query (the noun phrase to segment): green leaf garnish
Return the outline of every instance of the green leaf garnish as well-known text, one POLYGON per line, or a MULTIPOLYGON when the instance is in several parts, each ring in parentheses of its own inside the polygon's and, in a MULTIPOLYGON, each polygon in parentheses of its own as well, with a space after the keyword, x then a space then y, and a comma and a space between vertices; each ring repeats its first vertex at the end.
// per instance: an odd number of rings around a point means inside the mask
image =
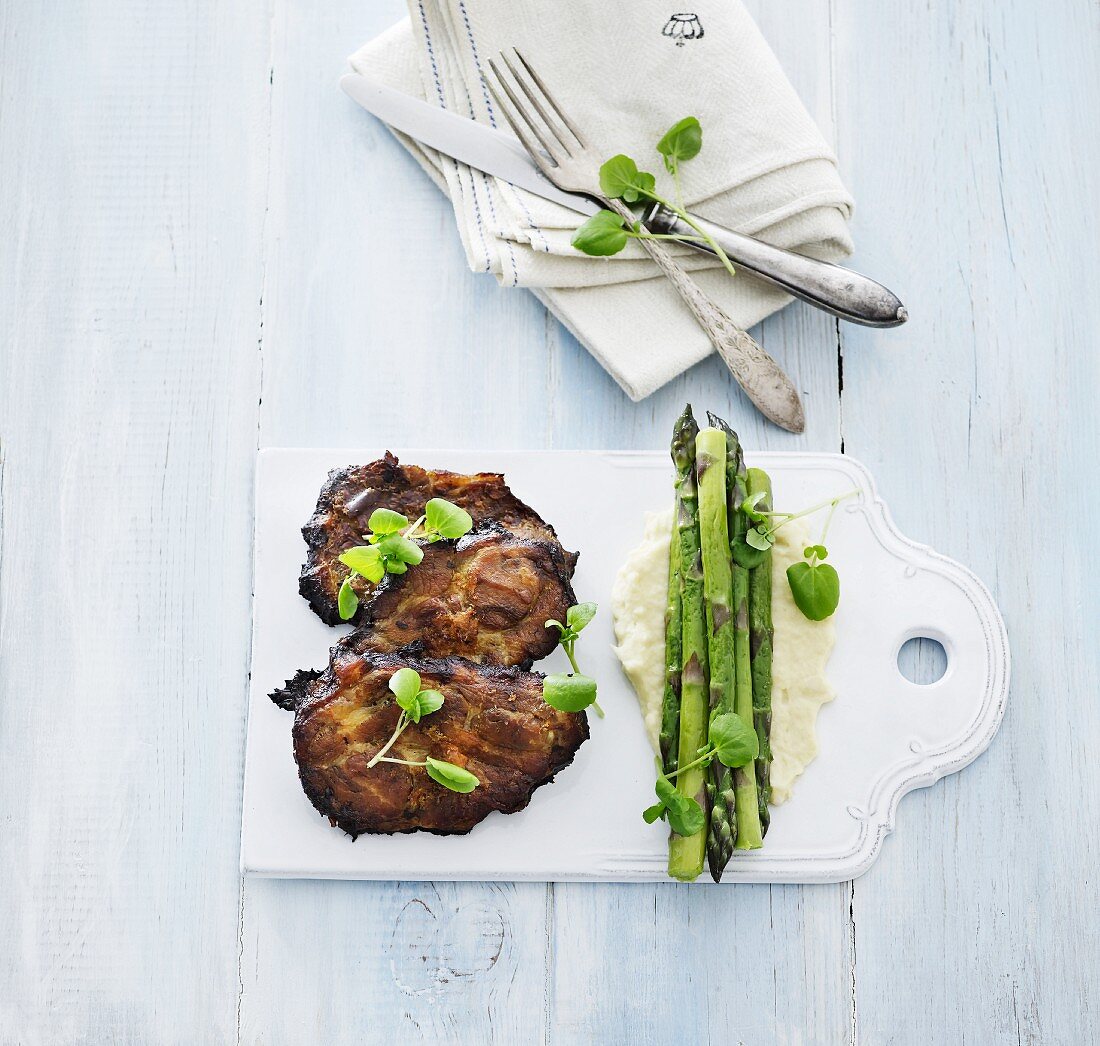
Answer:
POLYGON ((424 512, 427 529, 440 537, 453 540, 461 537, 470 531, 473 525, 472 517, 463 509, 441 498, 433 498, 426 503, 424 512))
POLYGON ((709 726, 708 741, 721 763, 728 767, 735 768, 747 765, 755 759, 759 752, 759 740, 754 728, 748 724, 736 713, 731 712, 715 716, 709 726))
POLYGON ((459 793, 469 793, 479 786, 479 779, 469 771, 452 763, 427 757, 425 763, 426 771, 429 777, 450 790, 459 793))
POLYGON ((701 125, 694 115, 682 119, 672 126, 659 141, 656 148, 663 158, 667 170, 671 175, 676 172, 679 163, 693 158, 700 152, 702 145, 701 125))
POLYGON ((410 699, 397 698, 398 703, 407 714, 409 719, 415 723, 419 723, 422 717, 438 710, 444 703, 443 695, 436 690, 421 690, 410 699))
POLYGON ((391 561, 417 566, 423 559, 424 553, 422 548, 415 542, 397 533, 391 533, 382 537, 376 547, 386 562, 386 567, 389 571, 391 561))
POLYGON ((747 544, 751 547, 760 551, 766 552, 771 548, 775 541, 774 535, 768 530, 758 527, 751 528, 746 532, 745 539, 747 544))
POLYGON ((657 816, 666 816, 673 833, 683 836, 691 836, 702 830, 707 820, 698 802, 693 798, 680 794, 670 780, 662 774, 656 779, 655 790, 659 803, 645 811, 642 815, 649 823, 653 823, 657 816))
POLYGON ((388 682, 389 689, 393 692, 400 706, 405 709, 408 703, 412 701, 420 691, 421 679, 418 672, 405 666, 393 673, 388 682))
POLYGON ((398 705, 412 722, 418 723, 422 717, 438 710, 444 704, 444 697, 438 690, 421 690, 421 678, 415 670, 406 667, 398 670, 389 679, 388 686, 395 695, 398 705))
POLYGON ((648 196, 655 189, 655 179, 652 174, 639 170, 634 160, 620 153, 607 161, 599 169, 599 180, 602 192, 609 199, 621 198, 628 203, 634 203, 644 195, 648 196))
POLYGON ((579 634, 592 620, 599 609, 596 603, 587 602, 576 604, 568 609, 565 624, 555 619, 548 619, 545 623, 545 628, 556 628, 559 633, 561 646, 569 661, 573 672, 548 675, 543 681, 543 697, 551 706, 567 712, 578 712, 592 705, 601 719, 604 714, 597 700, 597 686, 596 681, 580 672, 575 655, 575 645, 579 634))
POLYGON ((553 707, 563 712, 580 712, 594 703, 597 697, 597 685, 595 679, 581 674, 554 673, 546 676, 543 682, 543 696, 545 701, 553 707))
MULTIPOLYGON (((468 512, 441 498, 435 498, 426 503, 424 513, 411 527, 405 514, 386 508, 376 508, 367 520, 372 531, 365 536, 366 544, 348 549, 338 557, 341 562, 374 584, 379 583, 386 574, 403 575, 409 567, 418 565, 424 558, 423 548, 413 538, 424 525, 420 540, 432 542, 447 538, 458 538, 472 529, 473 521, 468 512)), ((346 580, 338 594, 338 606, 342 619, 346 620, 353 616, 358 606, 358 598, 346 580)))
POLYGON ((398 532, 409 526, 409 521, 406 516, 393 510, 385 508, 378 508, 373 511, 368 521, 368 526, 375 536, 380 536, 398 532))
POLYGON ((748 569, 752 569, 762 564, 767 557, 768 550, 756 549, 743 540, 739 540, 731 546, 732 557, 739 566, 748 569))
POLYGON ((589 256, 602 257, 614 255, 623 250, 629 238, 629 234, 624 227, 624 218, 612 211, 601 210, 582 224, 571 239, 571 245, 589 256))
POLYGON ((378 546, 366 545, 349 548, 338 557, 340 562, 373 583, 379 583, 386 572, 378 546))
POLYGON ((444 694, 434 689, 421 690, 421 676, 413 669, 405 667, 393 673, 388 682, 388 686, 395 696, 397 703, 402 710, 393 733, 387 742, 367 763, 367 770, 383 761, 409 767, 423 767, 431 778, 452 791, 466 793, 477 787, 480 782, 472 773, 451 763, 428 757, 422 762, 401 758, 390 757, 386 754, 404 731, 412 723, 419 723, 422 718, 439 710, 444 705, 444 694))
POLYGON ((597 604, 590 602, 583 602, 570 607, 567 612, 567 626, 575 635, 580 633, 592 620, 596 615, 598 608, 597 604))
POLYGON ((813 621, 823 621, 834 613, 839 603, 840 585, 838 573, 830 564, 818 562, 819 558, 816 554, 809 562, 797 562, 788 567, 786 573, 794 601, 804 616, 813 621))
POLYGON ((555 619, 549 619, 544 623, 546 628, 555 628, 559 631, 561 644, 569 650, 575 642, 580 632, 591 622, 598 610, 598 604, 587 602, 574 605, 568 609, 565 624, 555 619))
MULTIPOLYGON (((715 715, 709 724, 707 745, 700 749, 696 758, 690 762, 681 764, 670 777, 675 777, 697 766, 709 766, 715 757, 726 766, 735 768, 747 765, 755 759, 759 751, 759 742, 754 728, 734 712, 715 715)), ((658 786, 658 796, 661 797, 661 788, 658 786)))
POLYGON ((644 810, 642 816, 646 823, 651 824, 658 819, 663 817, 665 813, 665 807, 663 803, 660 802, 644 810))
POLYGON ((741 505, 741 510, 753 521, 759 523, 767 521, 767 517, 764 513, 757 511, 757 506, 767 498, 767 491, 760 490, 745 498, 741 505))
POLYGON ((417 700, 420 706, 420 712, 421 716, 429 714, 434 712, 441 708, 444 702, 444 697, 438 690, 421 690, 417 696, 417 700))
POLYGON ((356 613, 359 603, 359 598, 352 585, 354 578, 358 576, 356 572, 352 572, 345 577, 338 592, 338 610, 340 618, 345 621, 350 620, 356 613))
POLYGON ((736 271, 721 245, 683 207, 679 178, 679 165, 697 155, 702 147, 701 127, 697 118, 690 116, 677 121, 657 143, 657 148, 675 184, 675 202, 657 193, 654 174, 639 169, 635 160, 623 154, 616 155, 602 165, 598 174, 601 190, 607 200, 622 199, 628 204, 643 200, 656 202, 677 215, 692 231, 676 235, 650 232, 637 221, 630 221, 611 211, 600 211, 580 227, 571 242, 576 249, 593 256, 607 256, 620 253, 629 238, 650 239, 669 239, 706 244, 717 256, 731 276, 736 271))

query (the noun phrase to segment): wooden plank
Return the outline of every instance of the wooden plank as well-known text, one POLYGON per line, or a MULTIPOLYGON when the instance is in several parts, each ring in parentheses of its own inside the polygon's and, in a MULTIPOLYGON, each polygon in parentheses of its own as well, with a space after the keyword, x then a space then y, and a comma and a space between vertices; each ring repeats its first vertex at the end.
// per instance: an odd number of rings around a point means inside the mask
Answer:
POLYGON ((275 880, 245 880, 240 1040, 246 1042, 384 1043, 399 1040, 460 1045, 468 1043, 523 1044, 540 1042, 545 1021, 544 998, 546 888, 540 884, 376 883, 275 880))
MULTIPOLYGON (((850 887, 740 887, 711 891, 669 885, 620 887, 561 884, 554 887, 553 948, 550 984, 554 1006, 550 1042, 629 1041, 658 1044, 674 1041, 784 1043, 847 1041, 852 1029, 850 887)), ((836 327, 832 319, 798 304, 769 319, 755 332, 764 346, 793 374, 806 402, 808 428, 803 438, 784 433, 759 418, 716 358, 702 363, 637 406, 617 395, 610 378, 560 330, 555 337, 553 446, 583 445, 647 449, 666 446, 672 421, 689 399, 701 415, 708 408, 727 417, 751 449, 841 449, 836 327)), ((807 11, 792 1, 749 6, 799 92, 828 135, 831 120, 828 8, 820 3, 807 11)))
POLYGON ((449 203, 381 123, 358 108, 337 87, 347 54, 403 16, 406 6, 399 0, 386 0, 352 20, 345 9, 318 13, 278 3, 274 22, 272 163, 266 256, 263 441, 264 445, 361 444, 381 441, 426 446, 541 446, 548 407, 539 372, 547 328, 544 308, 528 294, 503 292, 491 277, 477 278, 468 271, 449 203))
POLYGON ((554 1004, 553 1042, 623 1041, 658 1045, 672 1041, 763 1043, 842 1042, 849 1038, 851 1002, 850 972, 852 955, 847 920, 849 886, 744 886, 711 890, 661 884, 654 887, 560 884, 555 887, 556 905, 552 979, 554 1004))
MULTIPOLYGON (((272 168, 266 233, 261 441, 266 445, 542 446, 549 413, 539 371, 548 331, 543 308, 527 293, 500 290, 492 279, 467 272, 450 206, 384 128, 341 95, 336 85, 346 54, 400 16, 404 5, 394 2, 358 9, 355 21, 346 10, 278 3, 273 27, 272 168)), ((547 888, 541 884, 353 883, 246 880, 243 889, 240 1025, 242 1041, 350 1043, 403 1041, 518 1044, 540 1042, 545 1020, 547 888)))
POLYGON ((1091 5, 1066 1, 1035 6, 987 2, 914 8, 868 3, 834 6, 841 159, 860 204, 857 233, 868 270, 895 275, 913 318, 896 336, 844 330, 844 433, 846 448, 872 465, 904 531, 974 565, 1003 607, 1016 653, 1012 694, 1004 727, 988 753, 962 774, 904 800, 881 861, 855 888, 859 1029, 868 1042, 1064 1043, 1093 1039, 1100 964, 1099 911, 1091 888, 1098 854, 1092 826, 1100 819, 1100 768, 1091 754, 1100 731, 1097 703, 1097 611, 1080 568, 1092 558, 1090 528, 1073 525, 1097 515, 1095 395, 1099 373, 1093 344, 1100 317, 1096 257, 1100 148, 1091 129, 1100 115, 1099 27, 1091 5))
POLYGON ((231 1041, 236 1035, 238 881, 235 870, 248 640, 250 506, 259 374, 255 337, 260 278, 266 40, 262 5, 246 2, 223 8, 192 2, 163 6, 72 2, 62 16, 51 5, 5 5, 0 14, 2 226, 0 250, 0 438, 3 475, 0 514, 0 864, 6 873, 0 895, 0 1040, 24 1043, 231 1041))

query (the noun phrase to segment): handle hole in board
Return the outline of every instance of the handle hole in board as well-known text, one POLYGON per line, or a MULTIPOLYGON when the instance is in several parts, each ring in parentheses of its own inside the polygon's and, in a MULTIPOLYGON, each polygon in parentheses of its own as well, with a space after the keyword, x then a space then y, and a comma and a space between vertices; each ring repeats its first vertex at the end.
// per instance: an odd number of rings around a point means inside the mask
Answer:
POLYGON ((948 659, 944 645, 937 639, 926 636, 917 636, 908 639, 899 649, 897 657, 898 669, 907 680, 919 686, 927 686, 940 681, 947 671, 948 659))

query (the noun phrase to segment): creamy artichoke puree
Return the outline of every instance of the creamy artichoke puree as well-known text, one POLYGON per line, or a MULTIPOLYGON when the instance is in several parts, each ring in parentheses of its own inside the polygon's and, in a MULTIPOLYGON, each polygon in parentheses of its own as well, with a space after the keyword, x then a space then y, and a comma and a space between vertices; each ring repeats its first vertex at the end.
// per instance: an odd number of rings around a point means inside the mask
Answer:
MULTIPOLYGON (((802 559, 804 548, 815 540, 807 520, 795 520, 778 530, 773 551, 773 679, 771 743, 773 752, 771 775, 774 803, 783 803, 790 797, 794 783, 817 754, 816 719, 820 707, 836 696, 824 672, 835 642, 834 619, 814 623, 803 616, 794 603, 785 574, 789 565, 802 559)), ((657 751, 664 684, 664 627, 672 514, 670 510, 646 513, 644 537, 620 568, 612 592, 612 612, 618 646, 614 649, 636 693, 650 742, 657 751)))

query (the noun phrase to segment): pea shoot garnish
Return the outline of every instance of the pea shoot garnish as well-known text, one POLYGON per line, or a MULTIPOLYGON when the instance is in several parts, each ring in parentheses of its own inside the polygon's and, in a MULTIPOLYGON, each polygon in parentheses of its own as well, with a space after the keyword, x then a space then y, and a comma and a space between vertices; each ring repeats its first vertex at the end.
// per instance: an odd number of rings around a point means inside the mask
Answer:
POLYGON ((433 498, 426 503, 423 513, 412 525, 405 515, 387 508, 377 508, 368 519, 369 533, 365 536, 366 544, 349 548, 339 556, 339 560, 352 571, 344 578, 338 593, 338 610, 342 620, 350 620, 358 610, 359 597, 353 585, 361 577, 376 585, 386 574, 401 575, 411 566, 419 565, 423 558, 423 551, 417 541, 432 543, 445 539, 456 539, 471 531, 473 524, 471 516, 463 509, 441 498, 433 498))
POLYGON ((476 776, 464 768, 445 761, 427 757, 421 762, 390 757, 386 754, 404 731, 412 723, 419 723, 423 717, 439 710, 444 705, 444 697, 439 691, 421 688, 421 677, 415 670, 406 667, 398 670, 390 677, 388 685, 401 709, 394 732, 386 743, 368 762, 367 769, 371 769, 379 763, 384 762, 413 767, 424 767, 429 777, 449 790, 461 793, 469 793, 481 784, 476 776))
POLYGON ((578 229, 571 241, 573 247, 591 256, 611 256, 623 250, 629 239, 679 240, 683 242, 703 242, 714 252, 731 275, 735 274, 734 267, 721 247, 695 220, 684 208, 680 180, 680 165, 698 155, 702 146, 701 125, 696 117, 688 116, 675 123, 657 143, 656 148, 674 185, 676 201, 672 201, 656 193, 656 179, 652 173, 639 169, 635 160, 623 154, 616 155, 602 165, 598 174, 602 193, 607 199, 620 199, 629 204, 647 200, 660 204, 674 213, 695 231, 695 236, 651 233, 637 221, 630 223, 620 215, 610 210, 601 210, 578 229))
POLYGON ((709 725, 708 744, 694 760, 681 766, 671 775, 659 774, 655 786, 658 802, 643 812, 643 817, 648 824, 660 818, 666 819, 675 835, 690 836, 703 829, 706 819, 703 811, 696 799, 679 794, 672 780, 682 773, 698 766, 708 766, 716 758, 725 766, 732 768, 745 766, 753 762, 759 753, 759 741, 755 729, 734 712, 716 715, 709 725))
POLYGON ((544 624, 548 628, 556 628, 560 635, 560 643, 570 663, 572 673, 555 673, 546 676, 543 681, 543 696, 545 701, 558 710, 568 712, 578 712, 592 706, 600 717, 604 718, 604 713, 597 700, 597 684, 594 679, 580 672, 575 655, 575 644, 580 632, 590 623, 597 611, 597 604, 588 602, 574 605, 568 609, 565 624, 551 618, 544 624))

